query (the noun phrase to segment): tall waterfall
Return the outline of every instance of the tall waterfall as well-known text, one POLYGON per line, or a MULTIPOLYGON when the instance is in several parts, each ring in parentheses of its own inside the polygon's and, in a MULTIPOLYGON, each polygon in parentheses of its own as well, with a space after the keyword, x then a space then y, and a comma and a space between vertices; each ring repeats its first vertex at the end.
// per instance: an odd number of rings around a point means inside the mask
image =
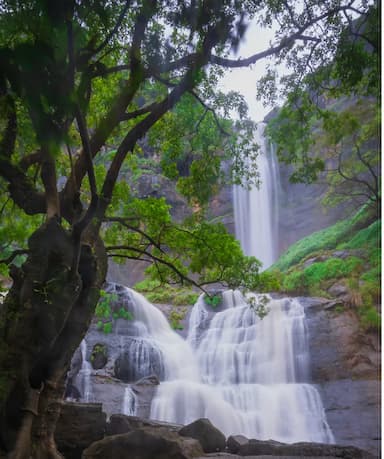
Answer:
POLYGON ((264 136, 265 125, 259 122, 254 140, 258 144, 260 148, 257 159, 257 165, 261 183, 258 189, 255 185, 250 189, 236 185, 233 190, 234 198, 234 205, 235 227, 236 237, 241 243, 244 253, 249 256, 256 256, 263 264, 263 269, 268 268, 277 259, 277 242, 278 238, 277 229, 277 217, 278 171, 276 158, 272 149, 269 145, 264 136))

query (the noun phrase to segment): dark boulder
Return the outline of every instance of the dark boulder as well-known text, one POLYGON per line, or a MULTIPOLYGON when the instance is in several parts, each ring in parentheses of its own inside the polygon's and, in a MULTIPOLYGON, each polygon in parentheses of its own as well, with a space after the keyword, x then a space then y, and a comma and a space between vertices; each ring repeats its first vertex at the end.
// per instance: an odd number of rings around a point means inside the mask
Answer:
POLYGON ((285 456, 308 457, 335 457, 349 459, 372 459, 376 457, 361 449, 351 446, 342 446, 330 444, 312 443, 303 442, 291 444, 286 444, 271 440, 263 441, 252 439, 246 441, 245 437, 241 436, 234 436, 229 438, 227 443, 229 451, 240 456, 285 456))
POLYGON ((190 438, 184 438, 162 427, 148 427, 137 430, 125 434, 110 436, 94 443, 84 451, 82 458, 85 459, 183 459, 190 459, 202 456, 203 451, 198 441, 190 438))
POLYGON ((108 361, 108 350, 106 345, 101 343, 96 343, 93 348, 91 354, 90 359, 93 369, 99 369, 104 368, 108 361))
POLYGON ((143 378, 154 375, 160 380, 164 380, 164 358, 161 351, 150 339, 127 337, 125 342, 124 349, 116 359, 114 365, 114 376, 119 379, 125 382, 135 382, 143 378))
POLYGON ((56 427, 55 438, 59 451, 64 455, 66 459, 80 459, 83 451, 94 442, 103 438, 106 430, 106 415, 102 410, 102 404, 84 404, 65 402, 62 406, 61 413, 56 427))
POLYGON ((214 426, 208 419, 203 418, 195 421, 179 430, 179 434, 183 436, 197 439, 200 443, 204 451, 204 452, 208 453, 220 451, 224 451, 226 444, 226 438, 223 433, 214 426))
POLYGON ((106 434, 110 436, 115 435, 126 433, 145 427, 161 428, 159 427, 167 428, 169 431, 178 432, 182 426, 177 424, 173 424, 164 422, 149 420, 134 416, 129 416, 121 414, 115 414, 110 417, 107 427, 106 434))

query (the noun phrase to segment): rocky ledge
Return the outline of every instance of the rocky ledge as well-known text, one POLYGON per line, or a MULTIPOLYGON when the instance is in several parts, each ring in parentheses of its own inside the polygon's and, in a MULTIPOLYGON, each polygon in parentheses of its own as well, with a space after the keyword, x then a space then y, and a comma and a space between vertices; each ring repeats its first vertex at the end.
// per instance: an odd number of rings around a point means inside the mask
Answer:
POLYGON ((223 459, 276 457, 324 458, 371 459, 376 457, 361 449, 351 446, 310 443, 285 444, 271 440, 265 441, 250 439, 240 435, 231 436, 227 439, 208 419, 200 419, 186 426, 164 423, 121 414, 113 415, 107 420, 101 404, 64 403, 56 433, 56 441, 59 449, 66 459, 170 459, 215 458, 223 459))

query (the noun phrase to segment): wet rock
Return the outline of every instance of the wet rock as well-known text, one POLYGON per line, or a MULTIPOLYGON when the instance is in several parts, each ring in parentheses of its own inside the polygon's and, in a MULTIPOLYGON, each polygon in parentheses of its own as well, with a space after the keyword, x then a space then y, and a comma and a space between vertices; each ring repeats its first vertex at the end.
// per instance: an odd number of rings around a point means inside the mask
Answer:
POLYGON ((155 394, 157 386, 161 383, 160 382, 156 375, 151 375, 141 379, 134 384, 131 385, 133 391, 135 395, 135 413, 138 417, 147 418, 147 420, 150 416, 150 413, 152 400, 155 394))
POLYGON ((201 418, 184 427, 179 430, 179 434, 183 436, 197 439, 200 443, 203 449, 206 453, 221 451, 225 449, 226 442, 226 438, 223 433, 214 426, 209 420, 210 419, 201 418))
POLYGON ((93 369, 99 369, 104 368, 108 361, 108 349, 106 345, 102 343, 98 343, 96 344, 95 344, 92 350, 90 359, 93 369))
POLYGON ((106 415, 102 410, 102 404, 82 404, 65 402, 62 406, 61 413, 56 427, 55 438, 59 451, 64 455, 66 459, 80 459, 83 450, 96 441, 103 438, 106 430, 106 415))
POLYGON ((242 445, 247 444, 249 440, 245 436, 241 435, 233 435, 228 437, 227 442, 227 448, 230 453, 237 453, 241 447, 242 445))
POLYGON ((146 427, 160 428, 161 427, 166 428, 170 431, 174 432, 178 432, 182 427, 181 425, 145 419, 135 416, 128 416, 120 414, 115 414, 110 417, 106 432, 107 435, 115 435, 129 432, 146 427))
POLYGON ((82 458, 87 459, 170 459, 191 459, 204 455, 203 451, 198 441, 194 439, 181 437, 176 433, 163 428, 146 427, 142 429, 137 430, 124 434, 110 436, 94 443, 84 451, 82 458))
POLYGON ((285 456, 304 457, 308 458, 313 456, 336 457, 352 459, 372 459, 375 457, 363 450, 352 446, 343 446, 326 444, 301 442, 292 444, 286 444, 270 440, 266 441, 251 439, 246 442, 243 436, 240 441, 233 444, 238 446, 236 453, 240 456, 256 456, 258 457, 263 455, 277 457, 285 456))
POLYGON ((114 373, 115 377, 125 382, 134 382, 148 376, 155 375, 160 380, 164 379, 163 355, 159 348, 153 346, 150 340, 142 338, 127 338, 125 344, 125 350, 116 358, 114 365, 114 373), (140 361, 137 360, 139 356, 140 361))

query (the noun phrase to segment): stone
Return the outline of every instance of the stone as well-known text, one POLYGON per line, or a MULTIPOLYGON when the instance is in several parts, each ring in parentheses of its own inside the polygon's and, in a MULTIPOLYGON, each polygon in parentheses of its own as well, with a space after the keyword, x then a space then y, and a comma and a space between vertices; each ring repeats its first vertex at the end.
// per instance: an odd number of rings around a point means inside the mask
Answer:
POLYGON ((90 359, 93 369, 99 369, 104 368, 108 361, 108 350, 106 344, 102 343, 98 343, 94 345, 94 346, 91 353, 90 359))
POLYGON ((128 433, 110 436, 94 443, 84 451, 82 458, 85 459, 182 459, 190 459, 203 456, 203 451, 198 441, 194 439, 181 437, 176 433, 168 430, 162 427, 146 427, 128 433))
POLYGON ((346 287, 342 281, 334 283, 328 290, 328 293, 334 297, 338 297, 342 296, 347 295, 349 294, 349 290, 347 286, 346 287))
POLYGON ((209 420, 205 418, 201 418, 184 427, 179 430, 180 435, 197 439, 200 443, 204 451, 204 452, 208 453, 220 451, 224 450, 226 445, 226 438, 223 433, 212 424, 209 420))
POLYGON ((376 457, 361 449, 351 446, 342 446, 330 444, 313 443, 299 442, 301 443, 288 444, 277 442, 272 440, 264 441, 253 439, 251 439, 247 442, 242 442, 237 452, 238 455, 243 457, 252 456, 263 456, 261 455, 277 457, 282 456, 310 457, 312 456, 337 457, 349 459, 372 459, 376 457))
POLYGON ((83 450, 96 441, 103 438, 106 430, 106 415, 102 410, 102 404, 85 404, 65 402, 62 406, 61 413, 56 427, 55 438, 59 451, 64 455, 66 459, 80 459, 83 450))
POLYGON ((246 444, 250 441, 249 440, 248 438, 242 435, 232 435, 228 437, 227 442, 227 448, 230 453, 237 453, 242 445, 246 444))
POLYGON ((106 434, 110 436, 129 432, 145 427, 161 428, 160 427, 166 428, 170 431, 177 432, 183 427, 181 425, 164 422, 156 421, 145 419, 135 416, 129 416, 121 414, 115 414, 110 417, 107 427, 106 434))
POLYGON ((114 365, 114 376, 119 379, 125 382, 134 382, 148 376, 155 375, 158 379, 163 380, 164 378, 164 357, 160 349, 153 345, 149 340, 137 339, 133 337, 127 337, 125 341, 124 349, 115 360, 114 365), (140 356, 142 360, 139 365, 137 362, 137 356, 140 356))

